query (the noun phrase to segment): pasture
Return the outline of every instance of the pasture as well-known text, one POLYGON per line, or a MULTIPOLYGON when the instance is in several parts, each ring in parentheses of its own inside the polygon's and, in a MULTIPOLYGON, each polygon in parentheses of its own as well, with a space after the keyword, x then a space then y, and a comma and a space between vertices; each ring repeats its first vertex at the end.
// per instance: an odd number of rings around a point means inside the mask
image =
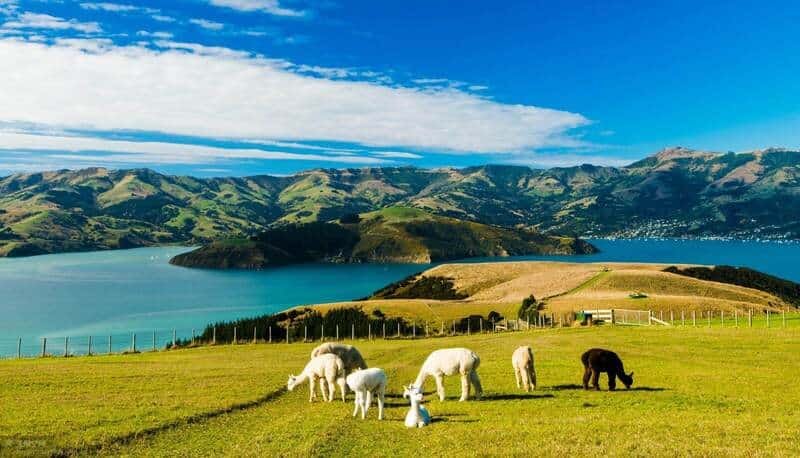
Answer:
POLYGON ((37 455, 55 453, 148 456, 230 455, 259 456, 348 456, 479 455, 744 456, 800 454, 797 432, 800 428, 800 395, 795 379, 800 370, 796 355, 799 328, 680 328, 603 326, 592 328, 553 329, 415 340, 354 341, 371 367, 383 367, 389 377, 386 420, 379 422, 374 404, 365 422, 351 417, 353 402, 309 403, 305 384, 290 392, 285 391, 287 375, 300 373, 314 344, 259 344, 215 346, 127 355, 0 361, 0 455, 37 455), (412 381, 426 356, 436 348, 466 346, 479 354, 484 396, 482 401, 457 402, 460 390, 458 377, 446 377, 447 401, 435 400, 433 380, 427 380, 425 403, 435 422, 423 429, 407 429, 402 425, 409 403, 400 397, 403 385, 412 381), (601 378, 602 392, 585 392, 581 387, 580 353, 594 345, 614 349, 635 377, 633 389, 607 392, 605 375, 601 378), (524 343, 533 346, 539 387, 530 394, 516 388, 510 359, 514 348, 524 343))

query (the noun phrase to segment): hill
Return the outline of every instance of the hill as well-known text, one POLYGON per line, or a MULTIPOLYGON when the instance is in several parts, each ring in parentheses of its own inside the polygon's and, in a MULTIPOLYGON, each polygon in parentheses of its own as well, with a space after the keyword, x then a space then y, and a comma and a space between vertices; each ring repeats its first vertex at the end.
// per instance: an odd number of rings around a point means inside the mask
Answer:
POLYGON ((800 152, 774 149, 727 155, 672 147, 623 168, 584 166, 535 170, 526 167, 490 165, 460 169, 372 168, 336 170, 313 170, 286 177, 200 178, 163 175, 146 169, 124 170, 89 169, 14 175, 0 179, 0 256, 16 256, 65 251, 120 248, 170 243, 197 244, 228 237, 248 237, 279 225, 333 220, 347 214, 368 212, 395 205, 418 208, 439 215, 507 227, 530 227, 545 233, 622 237, 667 236, 800 239, 800 152))
MULTIPOLYGON (((388 317, 400 317, 410 321, 438 322, 462 319, 471 315, 487 316, 493 310, 508 318, 515 318, 524 299, 531 295, 541 302, 545 313, 561 314, 586 309, 620 308, 661 312, 719 311, 778 310, 797 306, 793 301, 783 299, 770 285, 757 289, 761 283, 751 282, 752 287, 744 287, 719 279, 713 281, 685 276, 686 265, 675 274, 674 266, 654 264, 526 262, 460 263, 443 264, 382 289, 365 300, 315 305, 314 310, 324 314, 331 310, 356 307, 371 315, 375 310, 388 317), (442 299, 442 286, 452 289, 450 298, 442 299), (641 293, 646 297, 632 298, 632 293, 641 293)), ((771 277, 751 270, 763 278, 771 277)), ((797 284, 786 282, 796 288, 797 284)))
POLYGON ((353 215, 334 223, 311 223, 286 225, 271 229, 251 238, 213 242, 196 250, 176 256, 169 262, 186 267, 224 268, 260 268, 272 265, 318 261, 333 262, 425 263, 473 257, 506 256, 533 254, 571 254, 592 253, 596 249, 591 245, 578 239, 544 235, 528 230, 497 227, 433 215, 418 209, 401 207, 390 207, 358 216, 353 215))

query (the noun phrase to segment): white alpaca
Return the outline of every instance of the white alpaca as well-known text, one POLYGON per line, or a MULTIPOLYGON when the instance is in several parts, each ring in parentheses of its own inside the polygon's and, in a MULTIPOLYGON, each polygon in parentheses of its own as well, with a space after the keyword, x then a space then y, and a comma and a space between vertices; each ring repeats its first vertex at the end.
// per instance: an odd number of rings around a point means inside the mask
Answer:
POLYGON ((527 392, 536 388, 536 375, 534 363, 534 357, 530 346, 520 346, 513 352, 512 359, 512 365, 514 369, 517 387, 522 388, 527 392))
POLYGON ((429 413, 425 407, 421 405, 423 399, 423 395, 421 389, 413 385, 404 388, 403 398, 410 398, 411 405, 410 409, 405 418, 405 426, 410 428, 415 427, 421 428, 430 424, 431 419, 429 413))
POLYGON ((346 378, 346 382, 348 387, 355 392, 355 408, 353 414, 354 418, 360 408, 362 419, 364 419, 370 406, 373 394, 377 399, 378 409, 378 419, 383 420, 383 413, 387 378, 385 372, 381 369, 375 367, 370 369, 358 370, 350 374, 346 378))
POLYGON ((290 375, 287 384, 287 388, 290 392, 297 386, 308 380, 310 393, 309 402, 312 402, 315 398, 315 384, 319 379, 319 387, 324 401, 331 402, 335 396, 335 383, 340 386, 343 402, 345 399, 345 381, 344 364, 341 358, 332 354, 325 354, 314 358, 306 365, 302 373, 298 376, 290 375), (324 385, 327 384, 327 393, 324 385))
POLYGON ((311 353, 311 357, 312 359, 323 354, 334 354, 338 356, 343 360, 346 372, 349 373, 358 369, 366 369, 368 366, 357 349, 353 346, 339 343, 328 342, 320 345, 314 348, 311 353))
POLYGON ((433 376, 436 382, 438 396, 441 401, 445 401, 445 392, 443 384, 443 377, 460 374, 462 388, 460 401, 465 401, 469 398, 470 385, 474 386, 475 394, 479 400, 482 395, 482 389, 480 379, 476 371, 480 363, 479 357, 469 349, 461 348, 435 350, 431 353, 425 361, 414 384, 422 393, 424 382, 428 376, 433 376))

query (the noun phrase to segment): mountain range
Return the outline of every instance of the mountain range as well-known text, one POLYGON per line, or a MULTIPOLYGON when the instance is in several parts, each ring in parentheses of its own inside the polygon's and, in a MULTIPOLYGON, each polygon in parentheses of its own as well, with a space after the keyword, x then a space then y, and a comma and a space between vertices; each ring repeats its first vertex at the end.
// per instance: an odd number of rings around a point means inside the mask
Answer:
POLYGON ((317 169, 283 177, 265 175, 239 178, 199 178, 161 174, 148 169, 114 170, 100 168, 21 174, 0 178, 0 256, 19 256, 57 252, 136 247, 170 243, 197 244, 230 237, 251 236, 279 225, 333 220, 348 214, 369 212, 396 205, 421 209, 432 214, 493 225, 530 229, 545 233, 601 237, 712 237, 800 239, 800 152, 782 149, 770 149, 744 153, 715 153, 678 147, 665 150, 624 167, 578 166, 540 170, 521 166, 491 165, 462 168, 419 169, 410 167, 343 169, 317 169))

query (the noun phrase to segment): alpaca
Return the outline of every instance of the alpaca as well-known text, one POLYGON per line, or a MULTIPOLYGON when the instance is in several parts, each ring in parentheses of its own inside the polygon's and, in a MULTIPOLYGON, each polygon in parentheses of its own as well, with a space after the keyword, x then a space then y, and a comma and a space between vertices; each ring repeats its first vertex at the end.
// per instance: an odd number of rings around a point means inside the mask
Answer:
POLYGON ((454 348, 450 349, 442 349, 432 352, 425 361, 414 384, 415 387, 422 391, 424 383, 428 376, 433 376, 436 382, 438 396, 441 401, 445 401, 445 392, 443 384, 443 377, 457 374, 461 374, 461 383, 462 387, 460 401, 465 401, 469 397, 470 385, 474 386, 476 398, 480 399, 482 395, 482 389, 480 379, 476 371, 480 363, 479 357, 469 349, 461 348, 454 348))
POLYGON ((520 346, 513 352, 512 359, 512 365, 514 369, 517 387, 522 388, 527 392, 536 388, 536 374, 534 364, 534 357, 530 346, 520 346))
POLYGON ((340 386, 343 402, 345 399, 345 387, 344 364, 341 358, 332 354, 325 354, 314 358, 307 364, 301 374, 297 376, 290 375, 287 384, 287 388, 290 392, 297 386, 303 383, 307 380, 309 384, 310 395, 309 402, 312 402, 315 398, 315 384, 319 379, 319 387, 324 401, 331 402, 335 396, 335 388, 334 383, 340 386), (327 384, 327 393, 324 384, 327 384))
POLYGON ((633 383, 633 372, 626 374, 621 360, 616 353, 608 350, 595 348, 587 351, 580 357, 584 367, 583 385, 585 389, 589 390, 589 379, 592 378, 592 386, 599 391, 599 376, 601 372, 607 372, 609 379, 609 390, 614 391, 616 388, 616 377, 619 377, 628 390, 633 383))
POLYGON ((320 345, 313 349, 311 353, 311 357, 312 359, 323 354, 334 354, 340 357, 344 363, 346 373, 350 373, 358 369, 365 369, 368 367, 359 351, 354 346, 338 343, 328 342, 320 345))
POLYGON ((371 404, 372 395, 376 395, 378 407, 378 419, 383 420, 383 413, 387 378, 384 370, 377 368, 361 369, 354 371, 346 377, 347 386, 355 393, 355 408, 352 415, 355 417, 360 409, 362 419, 365 419, 367 411, 371 404))
POLYGON ((429 413, 425 407, 421 405, 423 398, 423 394, 420 388, 413 385, 406 387, 404 386, 403 398, 410 398, 411 407, 405 418, 405 426, 409 428, 416 427, 420 428, 429 425, 431 420, 429 413))

